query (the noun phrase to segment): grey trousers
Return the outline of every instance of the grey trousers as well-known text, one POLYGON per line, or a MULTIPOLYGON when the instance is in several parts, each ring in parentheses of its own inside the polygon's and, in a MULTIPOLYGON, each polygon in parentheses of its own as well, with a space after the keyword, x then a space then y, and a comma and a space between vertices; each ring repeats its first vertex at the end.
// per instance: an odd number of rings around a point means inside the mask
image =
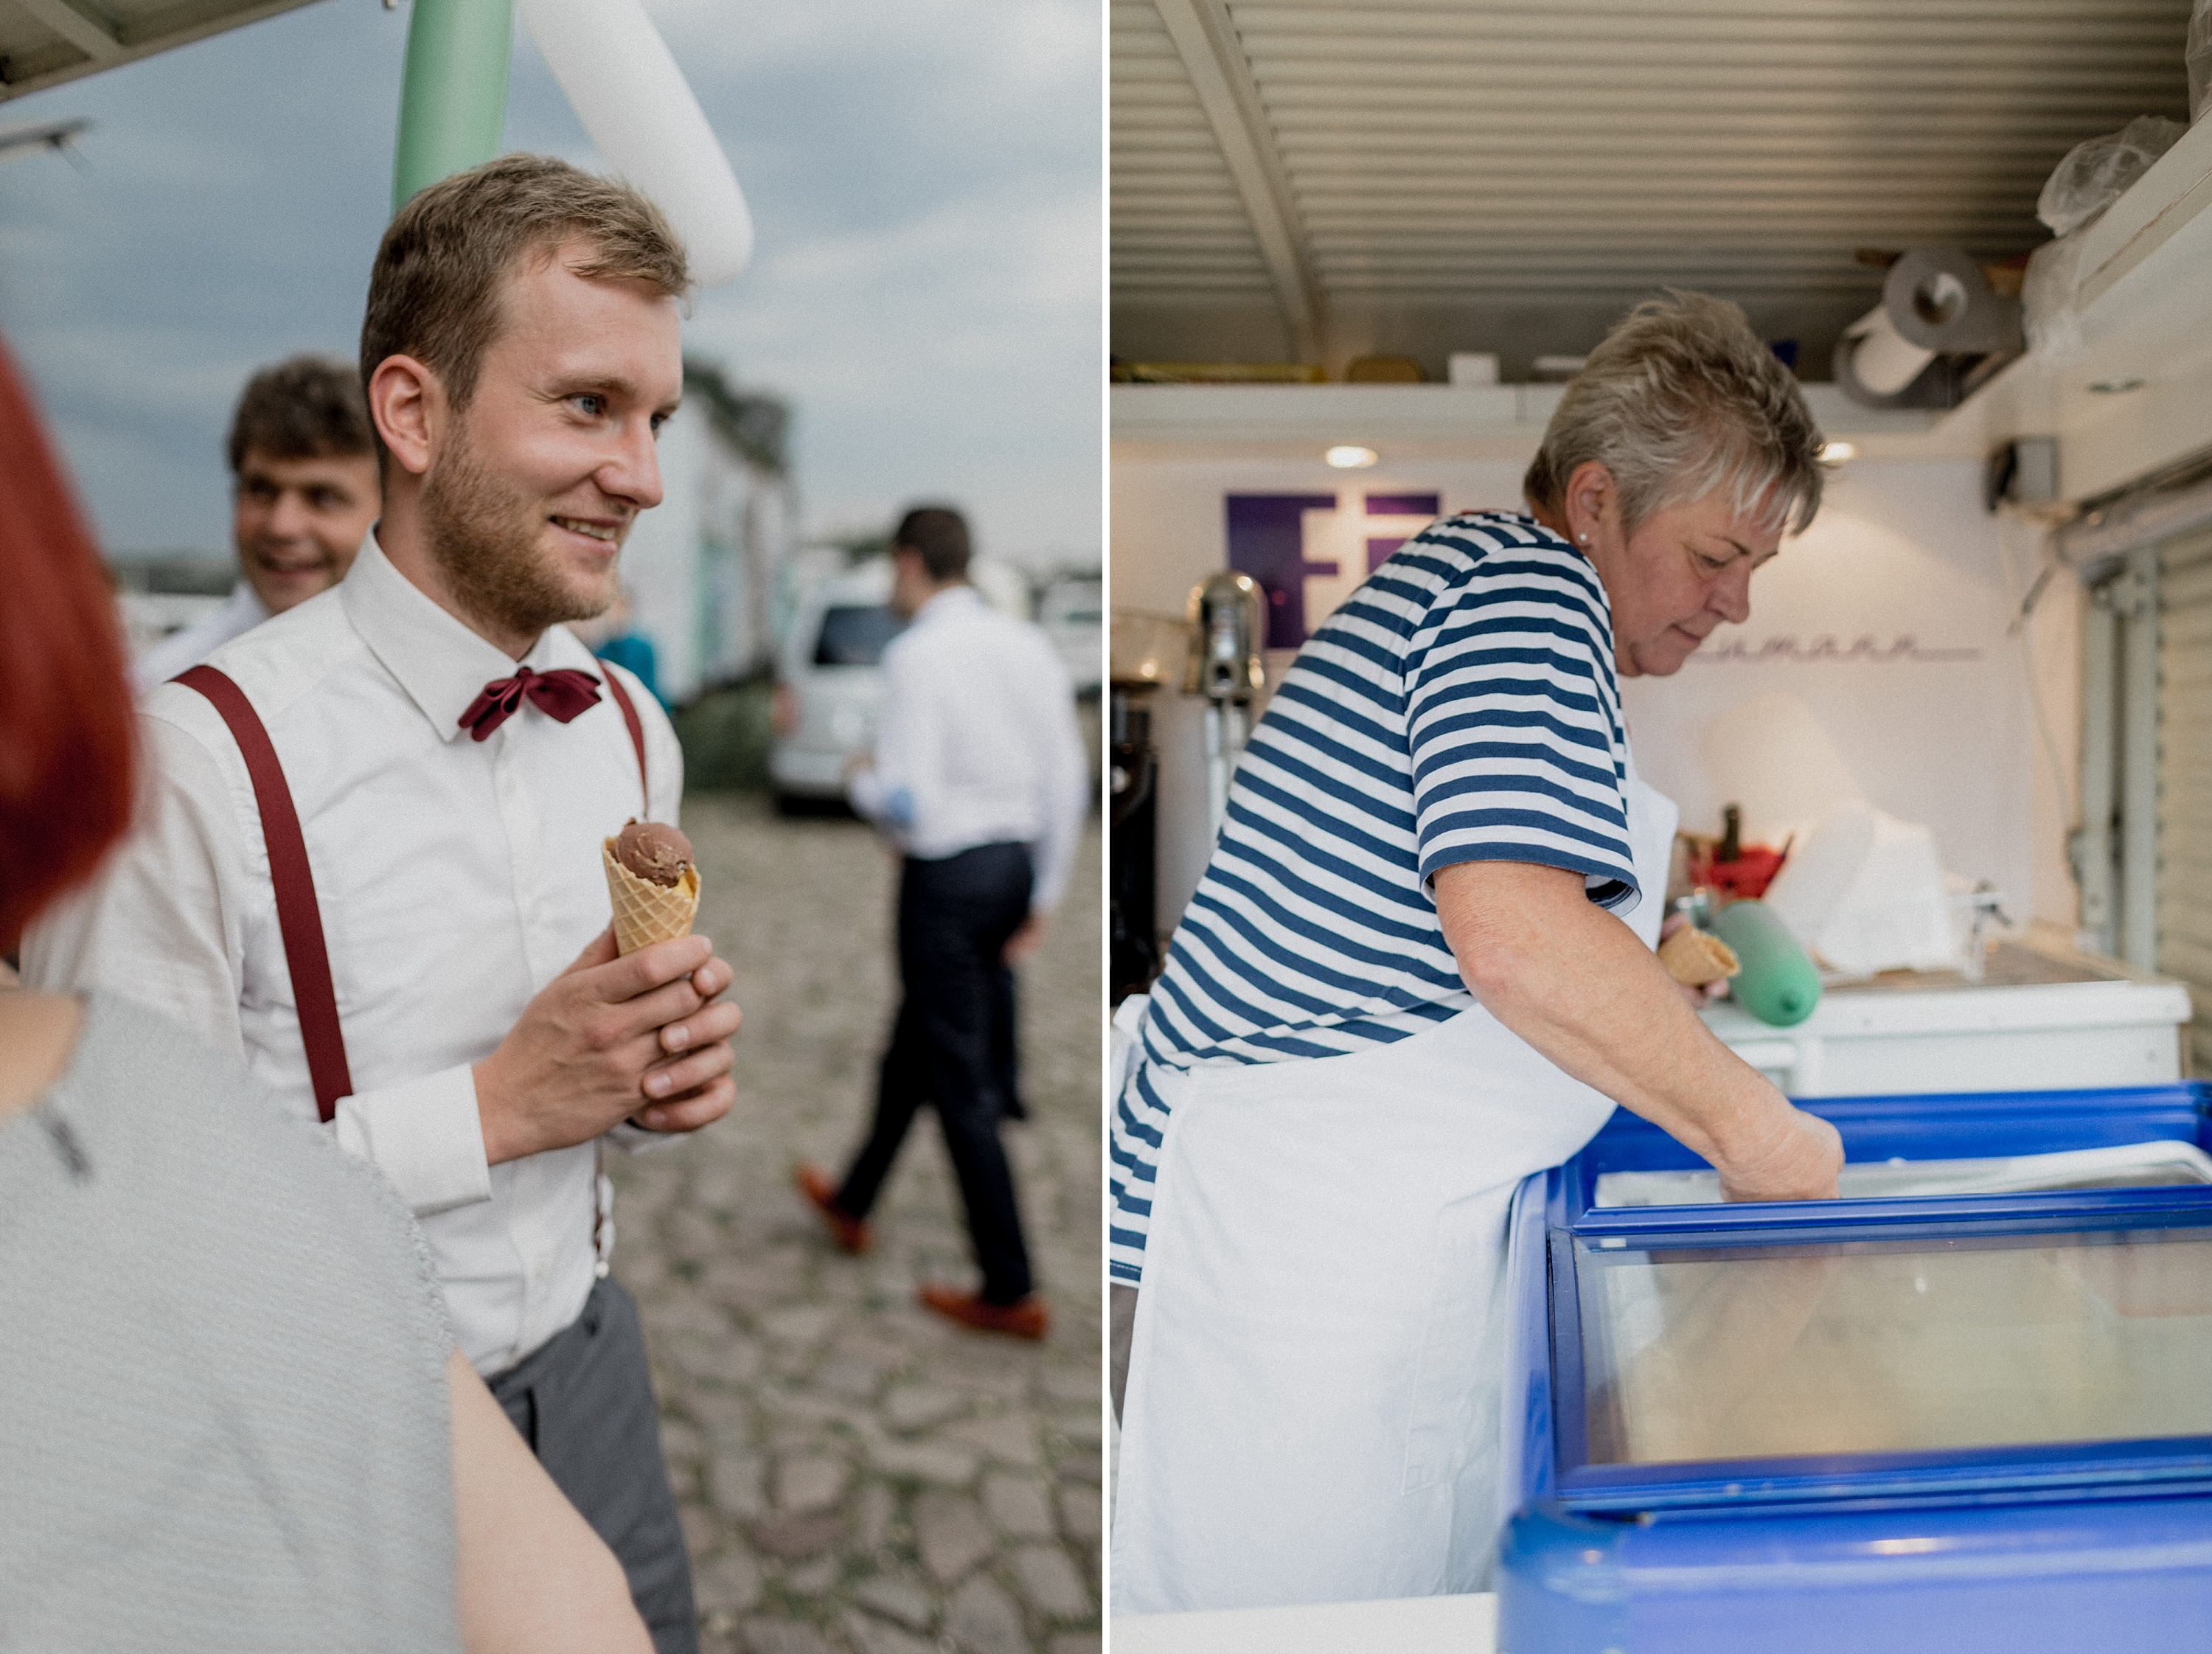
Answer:
POLYGON ((659 1654, 698 1654, 697 1624, 686 1546, 662 1456, 642 1333, 633 1298, 611 1277, 598 1280, 577 1320, 518 1365, 488 1382, 489 1387, 553 1480, 623 1563, 635 1603, 659 1654))

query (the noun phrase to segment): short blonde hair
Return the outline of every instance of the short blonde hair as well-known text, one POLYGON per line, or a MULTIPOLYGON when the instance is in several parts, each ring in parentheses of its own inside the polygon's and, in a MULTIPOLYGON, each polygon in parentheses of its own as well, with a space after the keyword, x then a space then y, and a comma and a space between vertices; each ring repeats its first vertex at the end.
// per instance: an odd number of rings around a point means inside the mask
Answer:
POLYGON ((1562 510, 1567 482, 1577 466, 1593 460, 1603 465, 1613 477, 1630 533, 1656 511, 1724 491, 1736 512, 1779 532, 1801 533, 1817 513, 1822 489, 1822 439, 1794 376, 1759 338, 1740 306, 1700 293, 1671 291, 1638 305, 1613 329, 1569 385, 1523 481, 1529 502, 1554 514, 1562 510))
POLYGON ((398 212, 382 238, 372 270, 360 346, 360 373, 365 386, 385 359, 399 353, 413 356, 436 373, 457 406, 469 402, 485 350, 501 331, 501 287, 529 258, 547 256, 565 241, 581 242, 590 256, 573 269, 582 277, 639 280, 681 300, 692 284, 684 248, 657 206, 625 184, 592 174, 556 158, 514 153, 445 179, 419 192, 398 212))

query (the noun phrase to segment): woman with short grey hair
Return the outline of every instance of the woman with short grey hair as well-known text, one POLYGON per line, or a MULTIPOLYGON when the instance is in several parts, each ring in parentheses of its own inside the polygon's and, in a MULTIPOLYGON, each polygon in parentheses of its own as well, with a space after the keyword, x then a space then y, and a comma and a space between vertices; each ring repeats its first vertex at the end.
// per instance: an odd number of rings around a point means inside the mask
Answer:
POLYGON ((1499 1306, 1507 1204, 1523 1177, 1571 1158, 1620 1104, 1655 1122, 1716 1166, 1733 1199, 1832 1196, 1842 1154, 1833 1128, 1796 1108, 1710 1034, 1656 956, 1676 810, 1636 775, 1617 679, 1675 672, 1717 625, 1748 617, 1750 576, 1818 509, 1821 440, 1793 380, 1730 303, 1680 293, 1639 306, 1606 339, 1563 397, 1526 479, 1526 510, 1468 512, 1440 520, 1394 554, 1307 642, 1258 726, 1236 775, 1220 836, 1146 1006, 1113 1121, 1110 1268, 1121 1310, 1133 1306, 1113 1548, 1115 1607, 1130 1613, 1404 1596, 1483 1588, 1503 1517, 1496 1423, 1504 1347, 1499 1306))

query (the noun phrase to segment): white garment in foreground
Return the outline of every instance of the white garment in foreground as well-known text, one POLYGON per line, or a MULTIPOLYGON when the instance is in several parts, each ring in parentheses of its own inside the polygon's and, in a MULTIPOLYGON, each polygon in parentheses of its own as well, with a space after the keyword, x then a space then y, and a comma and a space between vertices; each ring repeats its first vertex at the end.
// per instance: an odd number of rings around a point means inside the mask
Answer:
POLYGON ((1091 776, 1066 671, 1040 629, 991 610, 971 587, 961 584, 934 594, 884 653, 884 707, 872 768, 858 773, 850 788, 853 805, 916 858, 936 860, 994 842, 1031 845, 1036 866, 1032 908, 1049 912, 1064 891, 1091 793, 1091 776))
MULTIPOLYGON (((339 1102, 334 1124, 340 1145, 375 1164, 415 1211, 432 1245, 459 1344, 482 1373, 502 1371, 575 1319, 595 1278, 592 1235, 597 1151, 592 1143, 488 1166, 471 1067, 495 1049, 526 1005, 611 920, 599 842, 644 810, 635 752, 610 695, 564 727, 528 704, 480 745, 457 721, 488 680, 513 674, 516 663, 439 607, 393 568, 371 538, 341 586, 276 617, 217 652, 210 663, 234 678, 262 716, 291 787, 315 882, 356 1094, 339 1102)), ((197 691, 167 684, 146 697, 140 720, 151 776, 143 822, 94 885, 31 929, 22 951, 25 982, 50 990, 99 987, 149 1005, 243 1061, 282 1105, 311 1122, 316 1111, 252 787, 234 736, 197 691)), ((673 823, 681 791, 681 753, 659 704, 631 678, 629 690, 646 730, 654 818, 673 823)), ((544 635, 523 664, 609 672, 563 627, 544 635)), ((617 1140, 659 1140, 625 1125, 617 1140)))
MULTIPOLYGON (((1504 1511, 1498 1452, 1503 1341, 1498 1330, 1507 1211, 1520 1179, 1577 1152, 1613 1108, 1477 1006, 1426 1032, 1351 1055, 1176 1073, 1131 1351, 1112 1541, 1115 1610, 1139 1614, 1403 1597, 1486 1589, 1504 1511)), ((1629 824, 1642 900, 1627 922, 1648 946, 1656 941, 1676 810, 1631 773, 1629 824)))
POLYGON ((133 688, 140 696, 208 658, 216 650, 270 618, 271 615, 250 583, 241 579, 224 604, 211 613, 152 644, 131 664, 133 688))

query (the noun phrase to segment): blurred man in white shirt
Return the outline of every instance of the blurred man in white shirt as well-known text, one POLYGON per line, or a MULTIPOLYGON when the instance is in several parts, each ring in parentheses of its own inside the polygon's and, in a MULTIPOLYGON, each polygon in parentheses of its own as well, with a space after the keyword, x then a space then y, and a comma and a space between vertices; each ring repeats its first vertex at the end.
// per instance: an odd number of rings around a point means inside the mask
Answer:
POLYGON ((1091 787, 1066 673, 1041 629, 991 610, 968 581, 969 535, 958 512, 927 506, 908 512, 892 538, 896 571, 891 605, 910 623, 883 654, 884 709, 874 752, 848 778, 851 802, 904 853, 897 916, 902 1001, 882 1066, 872 1130, 841 1185, 811 1165, 797 1168, 797 1182, 848 1251, 870 1244, 866 1219, 919 1108, 935 1108, 960 1187, 982 1281, 973 1293, 937 1282, 921 1287, 922 1303, 963 1325, 1030 1338, 1043 1337, 1049 1320, 1033 1281, 999 1121, 1014 1110, 1011 966, 1033 952, 1065 887, 1091 787))
POLYGON ((222 608, 151 646, 132 665, 133 684, 141 694, 203 660, 232 638, 342 581, 380 508, 380 490, 374 440, 358 369, 336 358, 304 354, 259 371, 248 381, 234 413, 226 449, 233 479, 234 539, 242 579, 222 608))

